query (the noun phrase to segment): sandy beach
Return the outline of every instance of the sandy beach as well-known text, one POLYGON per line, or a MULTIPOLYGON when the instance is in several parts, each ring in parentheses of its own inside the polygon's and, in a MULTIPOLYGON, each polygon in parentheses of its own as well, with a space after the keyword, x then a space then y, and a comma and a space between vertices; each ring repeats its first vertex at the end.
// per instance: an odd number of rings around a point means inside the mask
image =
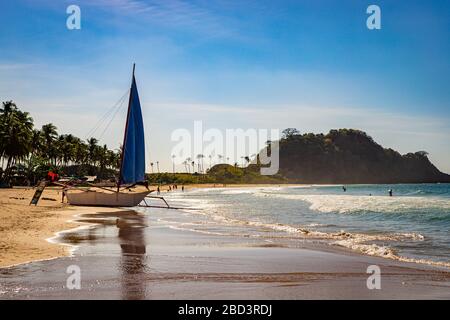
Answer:
POLYGON ((0 267, 3 267, 35 260, 48 259, 66 255, 68 254, 68 248, 64 246, 56 245, 49 242, 45 239, 52 237, 56 232, 70 228, 77 227, 77 223, 69 222, 75 213, 68 205, 61 203, 61 192, 56 190, 46 189, 42 196, 43 198, 37 206, 29 205, 31 199, 34 193, 34 189, 0 189, 0 267))
MULTIPOLYGON (((66 203, 61 203, 62 194, 60 188, 46 188, 37 206, 29 205, 35 190, 31 188, 15 188, 11 189, 0 189, 0 267, 4 267, 37 260, 42 260, 65 256, 71 252, 69 247, 51 243, 47 239, 53 237, 57 232, 79 226, 80 224, 73 221, 74 216, 78 214, 99 212, 107 210, 114 211, 114 209, 79 207, 72 207, 66 203)), ((184 189, 225 187, 221 184, 199 184, 197 185, 186 185, 184 189)), ((167 192, 169 186, 164 185, 160 189, 163 195, 167 192)), ((249 185, 225 185, 229 188, 251 186, 249 185)), ((156 190, 156 186, 151 186, 150 190, 156 190)), ((262 187, 267 185, 253 185, 262 187)))
POLYGON ((70 255, 70 247, 52 242, 47 240, 51 238, 57 233, 61 231, 78 227, 84 223, 73 221, 76 215, 117 210, 112 208, 73 207, 65 203, 61 203, 62 194, 60 188, 46 188, 37 206, 29 205, 31 199, 35 191, 33 188, 15 188, 13 189, 0 189, 0 268, 34 261, 51 259, 70 255))

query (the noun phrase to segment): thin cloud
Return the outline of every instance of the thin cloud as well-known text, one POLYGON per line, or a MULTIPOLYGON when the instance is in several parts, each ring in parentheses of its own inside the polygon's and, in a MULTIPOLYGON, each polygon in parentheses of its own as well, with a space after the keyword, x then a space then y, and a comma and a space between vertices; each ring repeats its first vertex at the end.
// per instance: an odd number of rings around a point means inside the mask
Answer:
POLYGON ((147 22, 152 23, 166 27, 187 30, 207 34, 210 36, 226 36, 234 33, 230 23, 226 18, 216 13, 205 5, 201 5, 190 2, 178 0, 153 0, 149 1, 129 0, 96 0, 82 2, 81 6, 93 6, 122 15, 126 15, 135 19, 142 19, 147 22))

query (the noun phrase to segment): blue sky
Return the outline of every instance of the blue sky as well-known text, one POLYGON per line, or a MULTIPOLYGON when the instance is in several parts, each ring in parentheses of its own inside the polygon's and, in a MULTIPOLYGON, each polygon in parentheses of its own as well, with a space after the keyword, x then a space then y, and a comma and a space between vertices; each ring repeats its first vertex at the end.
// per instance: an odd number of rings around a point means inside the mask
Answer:
MULTIPOLYGON (((214 1, 162 1, 117 0, 47 1, 20 0, 0 3, 0 13, 4 22, 0 34, 0 100, 12 99, 34 116, 37 125, 53 121, 62 132, 71 132, 83 138, 102 115, 122 96, 129 86, 132 62, 138 63, 136 75, 144 112, 150 160, 160 160, 162 169, 170 170, 171 132, 178 128, 193 129, 193 120, 203 120, 204 126, 218 128, 277 128, 296 127, 302 132, 328 132, 331 128, 351 127, 366 131, 380 143, 403 153, 427 149, 433 162, 443 171, 450 172, 450 3, 446 1, 214 1), (76 3, 81 9, 82 29, 70 31, 66 27, 66 7, 76 3), (381 7, 382 29, 370 31, 366 26, 366 9, 371 3, 381 7)), ((116 148, 121 139, 124 114, 120 113, 101 137, 102 142, 116 148)))

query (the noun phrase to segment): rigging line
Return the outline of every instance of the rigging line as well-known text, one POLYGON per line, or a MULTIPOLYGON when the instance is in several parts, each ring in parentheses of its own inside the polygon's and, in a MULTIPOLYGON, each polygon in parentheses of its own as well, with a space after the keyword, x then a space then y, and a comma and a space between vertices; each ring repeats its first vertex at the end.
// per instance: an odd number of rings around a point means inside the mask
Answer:
POLYGON ((118 102, 116 102, 114 106, 106 111, 105 113, 99 120, 96 124, 89 132, 86 138, 92 137, 92 136, 101 126, 103 122, 107 120, 107 118, 112 114, 110 113, 114 112, 114 109, 121 105, 121 104, 127 95, 128 91, 127 89, 127 92, 120 98, 118 102))
MULTIPOLYGON (((108 110, 107 111, 99 120, 97 123, 90 131, 87 135, 86 138, 87 139, 91 137, 101 128, 103 124, 111 115, 117 107, 117 105, 114 106, 114 107, 108 110)), ((121 102, 123 100, 122 98, 121 102)))
POLYGON ((118 108, 116 110, 105 127, 103 131, 99 137, 99 140, 102 139, 103 136, 109 127, 116 116, 120 110, 122 110, 125 104, 123 100, 122 102, 118 108))
POLYGON ((113 106, 113 107, 108 109, 101 117, 94 126, 86 135, 86 139, 90 138, 101 126, 102 123, 109 117, 113 111, 114 113, 115 108, 120 107, 123 102, 123 101, 128 94, 129 90, 128 88, 127 90, 124 94, 113 106))
POLYGON ((113 112, 115 108, 119 105, 126 96, 128 92, 128 89, 123 95, 112 107, 107 110, 97 122, 93 128, 89 131, 88 135, 89 135, 96 131, 98 128, 108 116, 112 112, 113 112))

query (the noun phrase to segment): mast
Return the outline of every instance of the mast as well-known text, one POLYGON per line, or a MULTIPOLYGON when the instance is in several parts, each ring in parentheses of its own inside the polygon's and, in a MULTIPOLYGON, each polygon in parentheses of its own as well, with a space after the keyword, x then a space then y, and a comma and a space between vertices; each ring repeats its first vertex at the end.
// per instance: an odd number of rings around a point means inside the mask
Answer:
POLYGON ((126 144, 127 136, 129 121, 130 112, 131 108, 132 96, 132 89, 134 80, 135 70, 135 62, 133 65, 132 78, 130 90, 128 106, 126 123, 125 128, 124 136, 121 155, 120 166, 119 179, 117 185, 117 192, 119 192, 121 180, 122 180, 123 164, 125 149, 126 144))

